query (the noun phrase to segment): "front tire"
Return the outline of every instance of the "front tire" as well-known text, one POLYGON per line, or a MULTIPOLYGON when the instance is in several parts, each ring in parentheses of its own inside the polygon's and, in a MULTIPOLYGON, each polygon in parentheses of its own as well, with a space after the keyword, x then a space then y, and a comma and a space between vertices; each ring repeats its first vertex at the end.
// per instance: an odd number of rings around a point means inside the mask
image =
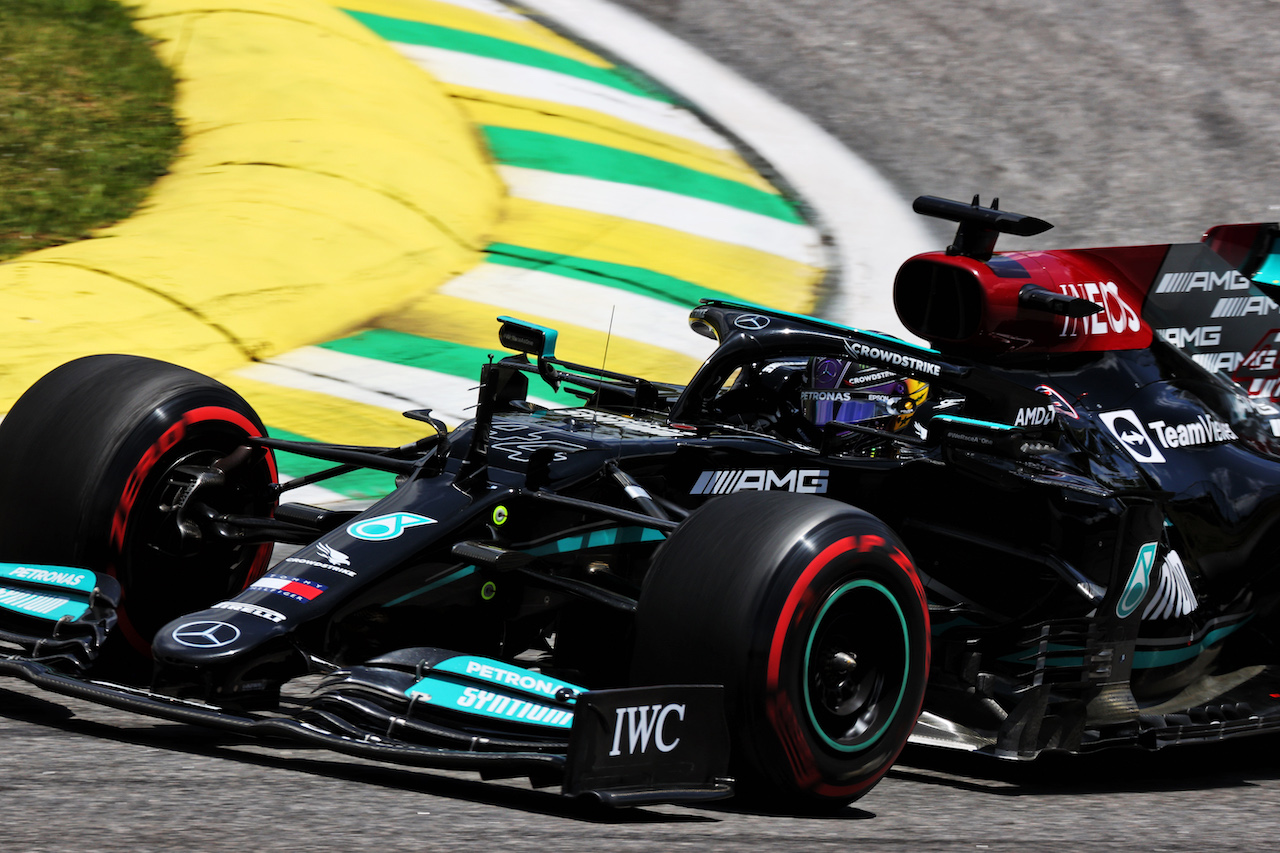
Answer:
POLYGON ((865 512, 822 497, 779 492, 733 494, 714 500, 690 516, 662 547, 645 581, 638 607, 633 684, 720 683, 725 686, 734 768, 741 789, 797 805, 839 805, 861 797, 883 776, 905 745, 921 709, 929 665, 929 619, 923 588, 903 545, 886 525, 865 512))
MULTIPOLYGON (((73 565, 112 575, 122 584, 118 629, 104 649, 104 657, 123 661, 149 655, 152 635, 171 619, 238 592, 267 567, 271 544, 243 544, 213 536, 183 535, 174 508, 197 475, 242 446, 246 437, 267 434, 257 414, 237 393, 207 376, 169 363, 128 355, 99 355, 74 360, 50 372, 24 393, 0 424, 0 552, 7 560, 73 565)), ((211 512, 264 515, 274 504, 269 489, 277 477, 270 453, 249 454, 220 487, 206 488, 202 495, 211 512)))

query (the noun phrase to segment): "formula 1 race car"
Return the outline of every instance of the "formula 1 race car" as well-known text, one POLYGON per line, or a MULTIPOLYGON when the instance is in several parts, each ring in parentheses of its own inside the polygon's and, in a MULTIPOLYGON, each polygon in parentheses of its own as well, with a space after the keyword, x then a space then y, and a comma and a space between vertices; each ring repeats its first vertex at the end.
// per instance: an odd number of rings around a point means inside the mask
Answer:
POLYGON ((659 383, 558 360, 553 330, 502 316, 498 340, 516 354, 482 365, 475 418, 450 431, 426 410, 410 412, 427 437, 392 449, 270 439, 251 407, 224 385, 175 365, 120 354, 79 359, 51 372, 20 399, 0 426, 0 671, 58 692, 165 718, 300 740, 393 761, 529 779, 616 805, 696 801, 748 790, 793 803, 844 804, 871 789, 909 740, 1005 757, 1226 738, 1280 728, 1276 609, 1280 588, 1280 411, 1271 401, 1280 377, 1270 287, 1280 282, 1275 224, 1220 226, 1196 244, 995 254, 998 234, 1037 235, 1048 222, 973 204, 922 197, 916 210, 960 223, 953 246, 906 261, 894 282, 898 315, 928 346, 757 306, 706 300, 691 312, 691 327, 719 344, 686 386, 659 383), (395 473, 396 490, 362 511, 279 501, 291 488, 356 468, 395 473), (278 484, 273 451, 295 452, 333 463, 325 472, 278 484), (530 402, 530 380, 574 391, 581 405, 552 409, 530 402))

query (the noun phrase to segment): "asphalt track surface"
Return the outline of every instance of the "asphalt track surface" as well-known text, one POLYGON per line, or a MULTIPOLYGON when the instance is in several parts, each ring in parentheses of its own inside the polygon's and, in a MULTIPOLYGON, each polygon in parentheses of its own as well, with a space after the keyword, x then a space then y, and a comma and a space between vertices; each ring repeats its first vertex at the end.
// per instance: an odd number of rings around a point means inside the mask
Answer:
MULTIPOLYGON (((907 199, 923 193, 963 199, 1000 197, 1002 208, 1045 218, 1058 227, 1033 241, 1005 238, 1005 248, 1052 248, 1196 241, 1205 228, 1225 222, 1273 221, 1280 217, 1280 90, 1280 53, 1273 48, 1280 29, 1278 0, 1083 0, 1066 4, 1049 0, 840 0, 620 0, 808 115, 890 179, 907 199)), ((950 237, 950 227, 938 227, 939 238, 950 237)))
MULTIPOLYGON (((912 749, 868 797, 833 818, 795 817, 742 810, 658 807, 608 814, 581 807, 519 783, 481 783, 470 776, 379 766, 319 751, 248 744, 206 730, 151 721, 46 694, 0 682, 0 845, 5 851, 74 850, 790 850, 1259 850, 1274 840, 1280 820, 1280 740, 1265 738, 1151 755, 1124 753, 1011 765, 912 749)), ((904 194, 1001 195, 1003 206, 1057 222, 1041 247, 1194 240, 1204 227, 1218 222, 1275 219, 1280 197, 1274 141, 1280 120, 1275 85, 1280 58, 1271 49, 1280 20, 1277 2, 975 3, 904 0, 895 3, 635 0, 657 19, 816 119, 885 173, 904 194)))
POLYGON ((1280 775, 1275 765, 1277 739, 1267 738, 1159 753, 1115 753, 1014 765, 957 754, 910 749, 869 796, 833 816, 778 815, 729 803, 716 809, 661 806, 612 812, 568 801, 520 782, 480 782, 471 774, 411 770, 337 756, 331 752, 243 741, 208 729, 152 721, 7 683, 0 684, 4 759, 0 759, 0 831, 6 851, 382 851, 738 851, 888 850, 897 851, 1218 851, 1262 849, 1277 834, 1280 775))

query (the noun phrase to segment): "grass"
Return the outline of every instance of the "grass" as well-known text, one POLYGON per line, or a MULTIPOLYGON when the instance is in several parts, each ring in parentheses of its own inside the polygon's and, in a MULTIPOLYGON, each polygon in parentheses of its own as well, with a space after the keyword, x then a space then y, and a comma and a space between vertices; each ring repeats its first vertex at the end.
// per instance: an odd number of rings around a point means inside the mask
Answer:
POLYGON ((150 49, 149 40, 131 26, 129 12, 115 0, 0 0, 0 261, 42 247, 83 239, 94 229, 125 219, 143 200, 151 184, 165 172, 175 156, 181 137, 172 109, 175 81, 150 49))

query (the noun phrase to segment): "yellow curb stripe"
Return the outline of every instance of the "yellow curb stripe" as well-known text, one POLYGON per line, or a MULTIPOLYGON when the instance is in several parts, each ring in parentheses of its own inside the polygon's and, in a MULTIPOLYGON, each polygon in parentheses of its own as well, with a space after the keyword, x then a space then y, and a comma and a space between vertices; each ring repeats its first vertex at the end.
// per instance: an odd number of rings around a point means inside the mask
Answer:
POLYGON ((385 446, 398 446, 417 439, 429 431, 429 427, 384 408, 347 401, 337 401, 329 395, 264 383, 228 372, 216 378, 240 393, 254 408, 268 426, 305 436, 323 436, 326 441, 347 444, 385 446))
POLYGON ((494 226, 493 242, 534 248, 541 251, 640 267, 731 294, 743 299, 799 313, 812 311, 822 270, 764 252, 691 235, 650 224, 512 197, 506 202, 503 218, 494 226))
POLYGON ((568 123, 577 124, 590 128, 603 128, 648 144, 652 144, 691 156, 715 161, 732 162, 737 153, 727 146, 721 149, 721 156, 712 156, 715 148, 689 138, 627 121, 597 110, 541 99, 502 93, 441 81, 440 87, 466 111, 470 112, 474 103, 493 104, 526 111, 531 114, 555 115, 568 123))
MULTIPOLYGON (((521 319, 558 329, 557 354, 565 360, 598 367, 605 359, 609 368, 664 382, 685 382, 693 373, 701 362, 664 349, 615 337, 611 340, 605 331, 561 322, 544 316, 522 312, 521 319)), ((505 313, 491 305, 456 297, 434 294, 416 302, 413 306, 381 319, 377 325, 382 328, 488 349, 499 358, 509 354, 497 343, 498 315, 505 313)))
POLYGON ((185 363, 236 363, 242 359, 241 350, 226 333, 160 294, 86 264, 82 266, 69 259, 59 262, 36 263, 20 259, 0 266, 0 284, 3 288, 4 311, 0 315, 0 387, 4 393, 3 408, 7 409, 36 379, 75 356, 104 352, 137 352, 142 344, 155 356, 185 363))

